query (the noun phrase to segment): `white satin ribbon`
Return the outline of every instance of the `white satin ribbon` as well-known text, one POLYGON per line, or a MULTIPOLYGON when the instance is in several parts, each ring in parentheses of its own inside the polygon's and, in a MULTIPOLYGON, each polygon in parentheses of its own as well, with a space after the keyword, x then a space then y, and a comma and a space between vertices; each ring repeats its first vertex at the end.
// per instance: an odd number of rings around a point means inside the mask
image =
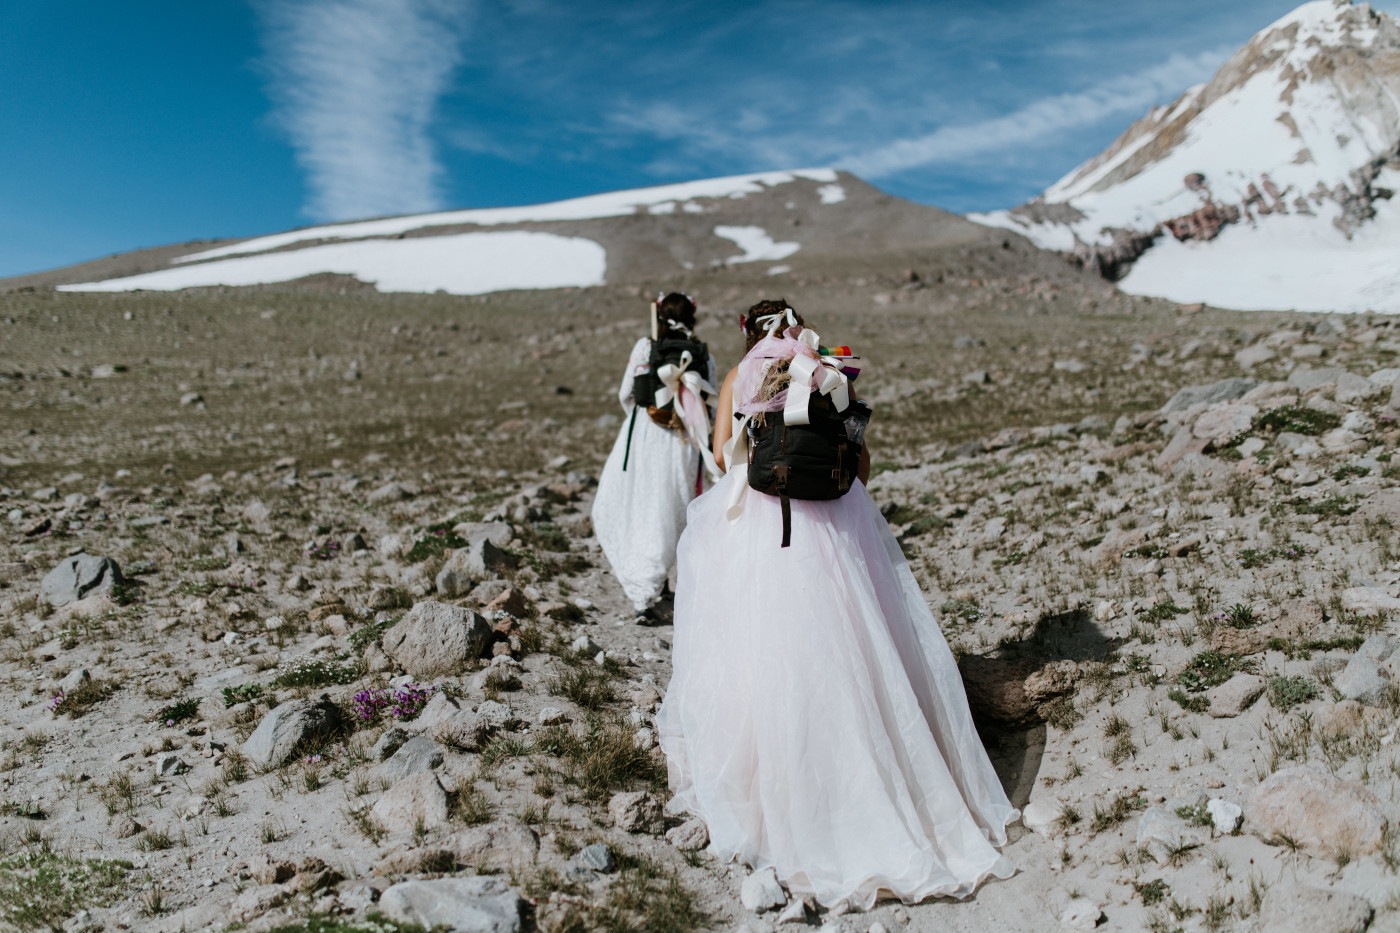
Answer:
POLYGON ((658 409, 673 403, 673 409, 681 418, 689 438, 699 451, 711 481, 716 481, 721 474, 709 446, 710 425, 704 400, 706 395, 712 396, 716 394, 714 387, 697 372, 689 368, 694 361, 690 351, 683 351, 678 364, 666 364, 657 369, 657 376, 662 384, 655 392, 654 403, 658 409), (700 424, 694 424, 688 416, 680 396, 682 388, 691 391, 699 401, 700 424))
POLYGON ((783 412, 785 425, 805 425, 810 423, 809 408, 813 377, 817 380, 816 390, 821 394, 829 397, 837 411, 845 411, 849 405, 848 377, 840 370, 840 363, 828 357, 813 358, 798 354, 790 361, 788 371, 791 378, 783 412))
POLYGON ((790 307, 781 312, 760 316, 757 322, 759 326, 763 328, 768 336, 774 336, 785 321, 788 327, 794 327, 798 326, 795 313, 790 307))

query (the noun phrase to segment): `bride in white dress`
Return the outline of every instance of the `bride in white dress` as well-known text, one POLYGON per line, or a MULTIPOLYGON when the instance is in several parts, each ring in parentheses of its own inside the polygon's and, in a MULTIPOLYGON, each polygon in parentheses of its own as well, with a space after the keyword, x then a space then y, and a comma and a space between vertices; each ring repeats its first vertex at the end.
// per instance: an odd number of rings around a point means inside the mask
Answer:
POLYGON ((966 897, 987 877, 1009 877, 1015 869, 996 849, 1006 842, 1006 826, 1017 818, 974 728, 954 659, 892 534, 863 484, 869 459, 863 455, 861 477, 841 499, 791 502, 791 546, 780 547, 784 526, 778 498, 748 489, 743 425, 725 452, 735 419, 752 410, 767 367, 800 351, 801 319, 781 302, 762 302, 751 310, 745 326, 751 349, 723 383, 714 442, 716 459, 730 470, 712 490, 692 502, 678 552, 673 675, 657 719, 672 791, 709 828, 711 854, 769 868, 796 894, 812 894, 821 905, 868 908, 880 897, 894 896, 911 903, 936 895, 966 897))
POLYGON ((669 380, 675 398, 671 405, 682 430, 655 424, 646 408, 634 402, 634 380, 649 373, 653 338, 693 339, 696 304, 682 293, 670 293, 653 304, 653 337, 643 337, 634 345, 617 394, 626 416, 601 474, 591 514, 595 533, 615 575, 641 621, 650 621, 648 615, 664 591, 686 517, 687 504, 698 494, 704 465, 714 469, 708 450, 709 425, 704 395, 713 395, 715 361, 709 354, 669 380))

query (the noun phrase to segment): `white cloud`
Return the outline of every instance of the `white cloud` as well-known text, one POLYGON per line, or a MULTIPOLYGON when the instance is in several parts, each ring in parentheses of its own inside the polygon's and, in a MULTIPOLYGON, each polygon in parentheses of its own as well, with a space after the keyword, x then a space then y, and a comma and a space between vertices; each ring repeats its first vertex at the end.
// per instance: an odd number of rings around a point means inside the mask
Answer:
POLYGON ((448 0, 264 0, 258 5, 265 31, 266 62, 279 125, 289 136, 310 188, 304 213, 317 220, 339 220, 436 210, 444 206, 440 190, 441 169, 430 132, 436 106, 460 63, 467 4, 448 0))
POLYGON ((1137 114, 1193 85, 1209 78, 1233 49, 1224 47, 1190 56, 1174 55, 1163 63, 1135 75, 1121 76, 1082 92, 1063 94, 1038 100, 1008 115, 970 124, 942 127, 918 137, 893 141, 867 151, 845 156, 837 165, 863 177, 878 178, 930 164, 960 162, 983 154, 1004 152, 1068 130, 1090 126, 1118 114, 1137 114))

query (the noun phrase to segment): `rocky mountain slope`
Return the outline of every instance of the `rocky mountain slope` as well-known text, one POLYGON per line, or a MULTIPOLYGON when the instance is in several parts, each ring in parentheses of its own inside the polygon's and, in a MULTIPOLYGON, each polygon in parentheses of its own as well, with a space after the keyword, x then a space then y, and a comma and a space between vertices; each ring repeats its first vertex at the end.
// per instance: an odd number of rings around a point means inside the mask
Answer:
POLYGON ((353 287, 371 286, 383 292, 438 292, 468 295, 515 289, 543 289, 631 282, 720 266, 750 265, 778 276, 793 270, 816 270, 833 257, 914 251, 934 246, 986 246, 1005 238, 945 212, 893 198, 848 174, 822 169, 732 177, 603 194, 535 206, 455 211, 315 227, 217 245, 195 244, 125 254, 65 269, 0 281, 0 287, 55 287, 69 291, 175 290, 194 287, 262 285, 298 281, 353 287))
POLYGON ((1208 81, 1134 123, 1110 147, 1064 177, 1035 200, 1013 210, 973 216, 975 220, 1025 234, 1041 246, 1072 253, 1131 292, 1231 308, 1400 312, 1400 272, 1392 259, 1400 248, 1400 203, 1392 197, 1400 182, 1400 22, 1350 0, 1318 0, 1305 4, 1257 34, 1208 81))
MULTIPOLYGON (((770 882, 704 855, 705 825, 668 810, 651 718, 668 682, 670 627, 638 627, 607 569, 587 519, 600 443, 511 470, 466 454, 475 444, 341 448, 339 458, 306 462, 279 451, 221 473, 12 474, 0 491, 6 515, 0 550, 0 921, 20 929, 394 930, 406 922, 464 930, 933 930, 1044 929, 1329 931, 1399 929, 1396 712, 1400 707, 1400 541, 1396 535, 1400 331, 1385 322, 1297 321, 1231 337, 1183 315, 1185 340, 1159 318, 1141 341, 1057 346, 1015 368, 986 363, 984 339, 962 334, 943 355, 978 368, 955 389, 989 407, 998 394, 1035 395, 1115 370, 1181 388, 1162 404, 1117 405, 1074 422, 987 430, 964 444, 884 442, 872 486, 955 650, 999 774, 1026 816, 1007 851, 1020 873, 964 902, 880 905, 867 915, 818 912, 770 882)), ((572 429, 504 401, 490 432, 534 443, 572 429)), ((918 373, 890 377, 898 397, 915 387, 918 373)))

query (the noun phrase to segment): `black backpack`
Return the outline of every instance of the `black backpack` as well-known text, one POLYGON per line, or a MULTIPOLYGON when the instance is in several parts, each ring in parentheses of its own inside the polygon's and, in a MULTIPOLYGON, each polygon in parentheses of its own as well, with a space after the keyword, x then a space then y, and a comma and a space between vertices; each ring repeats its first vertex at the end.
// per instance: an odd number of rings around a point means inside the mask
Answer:
POLYGON ((765 413, 762 424, 749 423, 750 452, 748 470, 748 485, 757 492, 780 497, 783 522, 782 548, 790 546, 791 528, 790 499, 809 500, 832 500, 844 496, 857 477, 863 445, 863 435, 871 414, 870 406, 861 401, 852 402, 844 411, 838 411, 827 396, 813 394, 809 403, 809 425, 785 425, 782 411, 765 413))
POLYGON ((671 401, 662 407, 655 406, 655 394, 663 385, 658 373, 661 367, 669 364, 679 365, 685 352, 689 352, 691 356, 689 371, 698 372, 708 380, 709 353, 706 343, 697 340, 682 338, 664 338, 651 340, 648 370, 634 375, 633 397, 634 409, 629 424, 627 444, 622 469, 626 471, 630 455, 630 444, 638 409, 647 410, 654 423, 666 427, 675 427, 674 405, 671 401))

